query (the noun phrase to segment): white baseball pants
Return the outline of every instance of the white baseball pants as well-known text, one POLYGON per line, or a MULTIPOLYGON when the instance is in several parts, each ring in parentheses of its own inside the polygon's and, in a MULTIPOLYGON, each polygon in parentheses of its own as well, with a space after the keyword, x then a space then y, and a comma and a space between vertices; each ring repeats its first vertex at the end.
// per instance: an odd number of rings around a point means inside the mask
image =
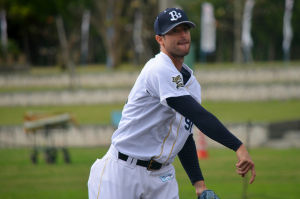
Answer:
POLYGON ((125 161, 118 159, 118 151, 111 145, 110 149, 104 157, 95 161, 91 168, 88 183, 88 189, 89 199, 179 199, 178 192, 178 185, 175 176, 175 170, 173 165, 163 166, 160 170, 154 171, 148 171, 146 167, 136 165, 137 160, 129 157, 127 161, 125 161))

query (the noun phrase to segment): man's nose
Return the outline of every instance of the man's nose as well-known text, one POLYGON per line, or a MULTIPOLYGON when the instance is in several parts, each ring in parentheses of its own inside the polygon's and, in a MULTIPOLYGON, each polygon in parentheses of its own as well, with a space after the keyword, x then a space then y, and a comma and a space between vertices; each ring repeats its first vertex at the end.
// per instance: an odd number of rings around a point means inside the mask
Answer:
POLYGON ((185 30, 181 30, 180 33, 181 38, 182 37, 186 37, 188 33, 189 32, 185 30))

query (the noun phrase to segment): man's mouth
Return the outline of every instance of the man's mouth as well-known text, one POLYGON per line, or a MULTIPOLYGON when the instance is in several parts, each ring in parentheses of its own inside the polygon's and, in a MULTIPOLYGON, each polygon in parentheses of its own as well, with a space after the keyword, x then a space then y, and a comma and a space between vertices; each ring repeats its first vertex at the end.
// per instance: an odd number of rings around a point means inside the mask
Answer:
POLYGON ((178 45, 185 45, 190 43, 190 42, 185 40, 184 41, 180 41, 179 40, 178 45))

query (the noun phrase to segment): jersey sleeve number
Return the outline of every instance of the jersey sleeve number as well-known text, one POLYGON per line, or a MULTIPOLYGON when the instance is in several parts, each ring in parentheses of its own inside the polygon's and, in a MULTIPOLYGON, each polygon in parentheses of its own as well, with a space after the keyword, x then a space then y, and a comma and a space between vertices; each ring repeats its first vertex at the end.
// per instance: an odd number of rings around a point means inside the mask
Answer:
POLYGON ((185 118, 185 126, 184 126, 187 131, 191 132, 193 126, 193 122, 187 118, 185 118))

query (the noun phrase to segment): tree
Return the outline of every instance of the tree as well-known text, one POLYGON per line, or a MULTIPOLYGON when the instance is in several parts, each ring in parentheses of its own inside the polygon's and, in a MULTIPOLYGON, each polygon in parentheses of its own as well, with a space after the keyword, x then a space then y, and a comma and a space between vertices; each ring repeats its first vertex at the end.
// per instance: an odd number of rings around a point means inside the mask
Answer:
POLYGON ((132 8, 130 5, 132 1, 118 0, 102 0, 104 1, 93 0, 95 10, 92 10, 92 23, 95 27, 99 34, 103 40, 105 46, 107 59, 106 64, 108 68, 112 68, 120 64, 122 56, 122 51, 127 44, 128 40, 129 40, 127 31, 128 31, 130 26, 132 26, 130 18, 132 18, 132 8))
POLYGON ((94 0, 94 8, 92 11, 92 25, 96 28, 104 43, 107 59, 106 63, 107 67, 112 68, 118 66, 122 60, 132 60, 136 56, 140 57, 136 63, 140 63, 148 57, 153 46, 153 42, 148 40, 154 40, 153 22, 158 11, 157 8, 157 0, 146 0, 142 1, 138 0, 106 0, 102 1, 94 0), (137 24, 136 15, 142 18, 142 26, 140 32, 141 42, 137 45, 143 45, 143 50, 138 54, 134 46, 138 44, 134 41, 133 35, 136 35, 133 30, 135 24, 137 24))
MULTIPOLYGON (((56 20, 59 16, 63 21, 70 59, 74 61, 75 66, 80 61, 81 25, 83 13, 87 10, 91 10, 91 24, 89 34, 89 48, 88 61, 93 63, 106 62, 109 67, 114 67, 123 62, 133 62, 139 65, 159 51, 159 47, 154 38, 153 23, 157 14, 160 1, 155 0, 57 0, 1 0, 0 5, 0 10, 5 10, 7 22, 7 32, 8 38, 7 51, 16 59, 25 55, 28 63, 35 65, 55 65, 62 62, 61 55, 62 55, 57 32, 56 20)), ((255 6, 253 10, 251 33, 253 40, 253 61, 274 60, 282 60, 283 55, 282 50, 283 30, 284 1, 255 0, 255 6)), ((235 8, 234 3, 244 2, 236 0, 213 0, 208 1, 214 5, 216 24, 216 51, 208 57, 207 61, 234 61, 236 52, 240 52, 240 44, 238 44, 240 37, 240 19, 235 20, 235 8)), ((191 31, 193 44, 200 43, 200 27, 201 5, 207 0, 173 0, 186 11, 190 19, 198 25, 191 31)), ((290 51, 290 60, 299 59, 300 53, 300 34, 296 34, 300 31, 300 1, 294 1, 293 14, 291 23, 294 33, 290 51)), ((200 56, 200 45, 195 45, 198 61, 200 56)), ((244 4, 241 3, 241 10, 244 4)))
POLYGON ((241 33, 242 21, 242 17, 243 5, 244 1, 240 0, 233 0, 234 8, 234 25, 233 29, 234 37, 234 62, 239 63, 242 61, 241 40, 241 33))

